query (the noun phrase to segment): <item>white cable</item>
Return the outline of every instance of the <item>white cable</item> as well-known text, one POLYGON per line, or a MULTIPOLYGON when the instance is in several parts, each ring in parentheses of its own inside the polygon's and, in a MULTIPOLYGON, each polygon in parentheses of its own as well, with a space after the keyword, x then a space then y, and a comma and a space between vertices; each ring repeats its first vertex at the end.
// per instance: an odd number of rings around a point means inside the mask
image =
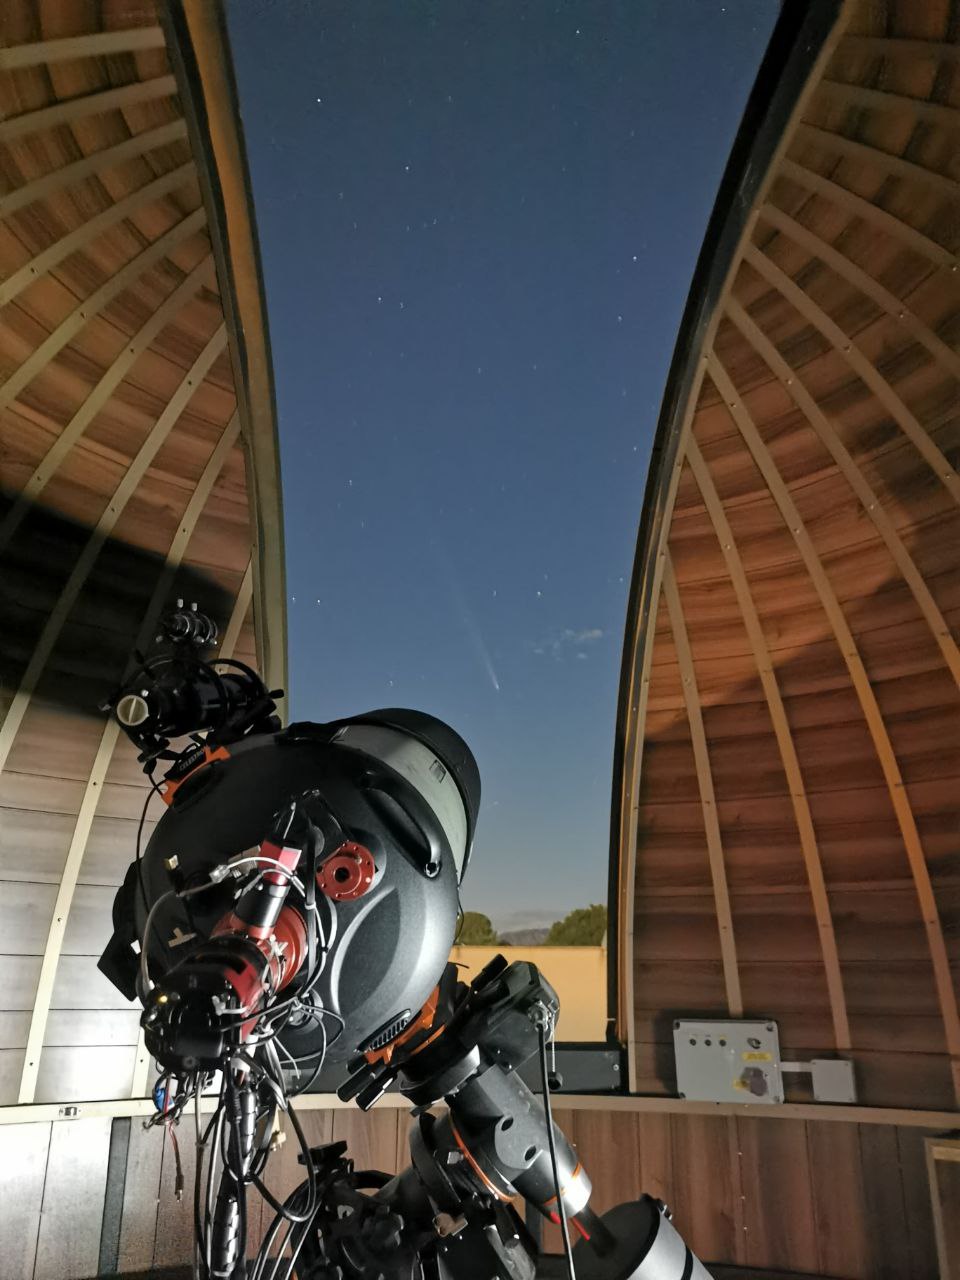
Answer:
MULTIPOLYGON (((227 863, 219 864, 211 870, 210 879, 203 884, 184 891, 168 890, 155 901, 147 916, 140 945, 140 971, 141 997, 152 989, 153 985, 149 978, 147 959, 148 942, 151 928, 156 911, 162 903, 172 896, 182 900, 216 886, 238 866, 253 862, 266 864, 274 867, 287 876, 289 882, 305 897, 305 892, 303 884, 293 871, 278 860, 260 854, 244 856, 227 863)), ((319 913, 315 903, 312 907, 319 920, 319 913)))
POLYGON ((274 1038, 275 1046, 278 1050, 287 1059, 296 1075, 297 1081, 300 1079, 300 1070, 295 1060, 284 1047, 278 1038, 274 1038))
POLYGON ((154 916, 162 903, 171 897, 179 896, 176 890, 171 889, 162 894, 154 903, 147 916, 144 927, 140 953, 140 976, 141 1000, 145 999, 146 994, 152 989, 152 984, 149 978, 147 959, 147 947, 150 931, 154 916))

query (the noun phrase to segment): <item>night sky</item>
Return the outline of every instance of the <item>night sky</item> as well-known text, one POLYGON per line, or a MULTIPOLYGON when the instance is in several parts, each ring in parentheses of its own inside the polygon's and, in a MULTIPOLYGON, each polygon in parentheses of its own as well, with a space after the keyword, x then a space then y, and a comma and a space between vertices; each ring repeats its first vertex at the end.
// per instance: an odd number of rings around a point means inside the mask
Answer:
POLYGON ((690 278, 727 155, 778 7, 770 0, 677 0, 548 4, 471 0, 309 3, 237 0, 228 10, 262 251, 277 390, 286 528, 291 717, 324 720, 385 705, 416 706, 447 719, 472 744, 485 787, 475 854, 462 899, 504 929, 549 922, 576 906, 606 899, 613 736, 626 598, 652 433, 690 278))

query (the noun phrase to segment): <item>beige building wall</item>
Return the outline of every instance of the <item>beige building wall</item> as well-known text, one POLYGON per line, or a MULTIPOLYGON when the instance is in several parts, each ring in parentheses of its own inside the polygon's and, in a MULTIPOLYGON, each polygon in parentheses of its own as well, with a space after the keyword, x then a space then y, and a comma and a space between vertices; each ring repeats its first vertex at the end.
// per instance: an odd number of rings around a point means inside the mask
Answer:
POLYGON ((604 1041, 606 1032, 606 1006, 607 954, 605 946, 517 946, 458 946, 451 951, 451 960, 465 967, 461 977, 468 982, 497 954, 504 954, 509 961, 526 960, 536 965, 555 989, 560 999, 561 1007, 557 1039, 564 1041, 604 1041))

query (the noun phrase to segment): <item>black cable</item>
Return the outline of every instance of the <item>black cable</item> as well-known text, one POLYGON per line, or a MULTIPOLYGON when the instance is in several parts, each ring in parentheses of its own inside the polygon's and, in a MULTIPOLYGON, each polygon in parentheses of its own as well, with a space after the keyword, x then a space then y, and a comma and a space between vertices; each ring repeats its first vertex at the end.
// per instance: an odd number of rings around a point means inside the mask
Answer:
POLYGON ((322 1024, 325 1016, 333 1017, 340 1024, 336 1031, 335 1035, 327 1040, 324 1048, 310 1053, 297 1056, 290 1053, 291 1060, 298 1066, 310 1062, 315 1058, 324 1056, 329 1049, 335 1045, 345 1032, 345 1021, 338 1013, 320 1006, 311 1006, 308 1012, 312 1015, 315 1022, 322 1024))
POLYGON ((197 1139, 197 1149, 194 1190, 195 1273, 199 1274, 199 1263, 203 1264, 204 1280, 209 1280, 211 1263, 210 1247, 212 1243, 210 1232, 212 1213, 213 1168, 219 1145, 219 1135, 224 1116, 224 1090, 222 1085, 218 1103, 206 1127, 201 1134, 200 1126, 199 1105, 203 1089, 209 1081, 209 1076, 198 1077, 197 1090, 197 1105, 195 1113, 195 1128, 197 1139), (200 1196, 203 1183, 203 1160, 209 1144, 210 1148, 210 1162, 207 1169, 206 1197, 200 1196), (203 1220, 201 1218, 201 1202, 205 1198, 206 1202, 203 1220))
POLYGON ((230 1092, 231 1102, 231 1123, 230 1136, 235 1153, 236 1166, 232 1171, 236 1189, 236 1201, 238 1213, 238 1243, 237 1262, 245 1258, 248 1223, 247 1219, 245 1154, 242 1143, 243 1110, 236 1082, 231 1080, 230 1092))
POLYGON ((215 1113, 213 1131, 210 1148, 210 1159, 208 1167, 205 1203, 205 1258, 208 1275, 212 1272, 212 1231, 214 1215, 213 1178, 217 1155, 220 1149, 222 1129, 225 1116, 224 1087, 221 1091, 220 1101, 215 1113))
POLYGON ((144 909, 149 914, 150 904, 148 900, 143 876, 142 861, 142 836, 149 805, 155 793, 160 794, 159 789, 152 777, 148 777, 152 788, 146 795, 139 822, 136 836, 135 857, 137 876, 144 909))
POLYGON ((309 1228, 302 1228, 299 1233, 299 1238, 295 1245, 291 1245, 291 1254, 283 1280, 291 1280, 298 1258, 308 1237, 309 1228))
MULTIPOLYGON (((276 1214, 267 1231, 256 1259, 250 1280, 263 1280, 267 1263, 270 1259, 270 1252, 278 1235, 286 1223, 288 1230, 274 1262, 274 1274, 278 1270, 279 1260, 286 1249, 295 1226, 287 1217, 287 1211, 296 1211, 298 1202, 308 1193, 308 1184, 305 1180, 288 1197, 276 1214)), ((302 1231, 305 1236, 323 1205, 318 1201, 308 1222, 302 1224, 302 1231)))
MULTIPOLYGON (((317 1055, 311 1055, 318 1057, 317 1063, 309 1078, 304 1082, 298 1083, 296 1087, 287 1095, 291 1098, 299 1096, 310 1091, 318 1079, 322 1071, 325 1064, 327 1045, 325 1041, 322 1051, 317 1055)), ((325 1037, 325 1029, 321 1021, 321 1029, 323 1029, 325 1037)))
MULTIPOLYGON (((288 1112, 300 1143, 307 1172, 307 1183, 308 1209, 302 1222, 293 1222, 276 1257, 273 1268, 270 1273, 270 1280, 278 1280, 284 1250, 290 1242, 295 1232, 300 1236, 295 1247, 291 1247, 294 1262, 300 1252, 308 1232, 321 1206, 320 1193, 316 1183, 316 1168, 312 1154, 306 1143, 306 1138, 292 1106, 288 1112)), ((292 1271, 291 1265, 287 1269, 287 1280, 292 1271)))
MULTIPOLYGON (((278 1099, 282 1110, 289 1115, 299 1141, 306 1165, 311 1196, 307 1208, 302 1215, 289 1216, 288 1220, 293 1223, 307 1222, 315 1210, 315 1172, 312 1159, 301 1127, 286 1096, 278 1099)), ((275 1211, 287 1217, 288 1213, 265 1185, 257 1174, 251 1173, 251 1180, 260 1192, 275 1211)), ((268 1085, 277 1085, 277 1080, 263 1067, 255 1065, 268 1085)), ((273 1048, 275 1069, 279 1069, 279 1063, 273 1048)))
POLYGON ((202 1172, 203 1142, 201 1131, 200 1110, 200 1098, 198 1093, 194 1116, 196 1148, 195 1164, 193 1209, 194 1213, 194 1237, 193 1268, 195 1278, 199 1276, 200 1260, 202 1256, 203 1228, 201 1217, 202 1172))
POLYGON ((566 1213, 563 1204, 553 1123, 548 1077, 546 1028, 541 1024, 538 1029, 540 1063, 543 1093, 543 1102, 547 1125, 548 1143, 557 1200, 557 1208, 563 1242, 569 1280, 576 1280, 576 1275, 566 1213))

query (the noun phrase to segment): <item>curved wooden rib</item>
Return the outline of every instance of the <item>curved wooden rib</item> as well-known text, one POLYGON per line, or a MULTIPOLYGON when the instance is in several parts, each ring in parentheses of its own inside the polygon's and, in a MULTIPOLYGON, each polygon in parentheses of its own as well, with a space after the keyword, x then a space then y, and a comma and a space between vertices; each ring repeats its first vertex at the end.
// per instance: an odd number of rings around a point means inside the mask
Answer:
POLYGON ((115 166, 152 150, 186 138, 187 132, 185 120, 179 119, 159 127, 136 134, 122 143, 96 151, 80 159, 59 168, 5 194, 0 196, 0 217, 7 217, 21 208, 42 199, 65 186, 75 184, 101 170, 115 166))
POLYGON ((252 600, 253 592, 253 563, 251 559, 247 564, 227 626, 224 631, 219 658, 232 658, 252 600))
POLYGON ((830 1005, 835 1044, 838 1051, 850 1050, 851 1039, 835 934, 819 850, 805 785, 772 659, 731 529, 711 475, 695 439, 691 435, 686 455, 722 551, 729 576, 735 591, 772 722, 789 790, 817 924, 830 1005))
POLYGON ((726 315, 781 382, 834 460, 878 531, 924 615, 955 681, 960 685, 960 649, 921 574, 879 499, 839 438, 834 428, 793 369, 750 317, 740 303, 731 297, 726 304, 726 315))
POLYGON ((667 605, 682 683, 695 761, 719 933, 722 963, 728 1010, 731 1017, 742 1017, 743 1008, 733 924, 720 830, 707 742, 695 670, 678 588, 670 556, 668 551, 664 557, 663 580, 663 594, 667 605))
POLYGON ((223 215, 211 223, 212 241, 221 277, 226 319, 231 336, 231 348, 243 433, 250 455, 248 482, 251 486, 250 511, 254 526, 254 606, 259 670, 268 687, 287 688, 287 656, 283 620, 286 607, 284 528, 274 388, 256 226, 249 194, 249 179, 241 134, 233 73, 215 8, 203 0, 185 0, 182 6, 197 74, 186 77, 185 108, 188 116, 205 117, 211 163, 215 166, 223 215))
POLYGON ((226 345, 226 326, 221 326, 207 344, 183 379, 130 465, 82 551, 43 629, 0 729, 0 773, 4 767, 14 740, 46 662, 85 581, 104 543, 154 457, 191 398, 226 345))
MULTIPOLYGON (((631 1092, 636 1091, 635 1014, 633 959, 634 918, 636 894, 636 868, 639 822, 640 782, 653 650, 653 643, 640 643, 634 651, 629 679, 628 704, 621 784, 619 841, 621 852, 620 889, 618 903, 618 983, 621 1012, 622 1034, 628 1049, 628 1084, 631 1092)), ((688 436, 705 373, 702 361, 696 370, 681 425, 681 440, 688 436)), ((682 468, 681 455, 678 450, 678 459, 669 478, 664 520, 664 537, 668 528, 682 468)), ((653 617, 660 597, 666 552, 662 548, 656 557, 652 573, 651 593, 653 617)), ((719 309, 712 319, 708 334, 709 341, 719 321, 719 309)))
POLYGON ((192 213, 147 247, 83 301, 65 318, 31 354, 29 358, 0 385, 0 411, 10 404, 30 382, 85 325, 94 318, 119 294, 191 235, 201 230, 205 224, 206 216, 201 208, 192 213))
MULTIPOLYGON (((252 559, 248 563, 235 600, 227 626, 224 631, 218 658, 223 659, 232 657, 241 632, 249 611, 253 594, 253 564, 252 559)), ((141 1098, 145 1096, 150 1062, 149 1055, 146 1050, 142 1026, 138 1032, 135 1062, 130 1093, 130 1098, 141 1098)), ((237 420, 239 434, 239 417, 237 420)))
POLYGON ((955 270, 960 259, 946 248, 877 205, 836 182, 788 158, 784 158, 780 164, 780 174, 856 216, 874 224, 882 231, 905 244, 909 248, 939 266, 955 270))
MULTIPOLYGON (((633 948, 640 783, 653 647, 649 637, 637 634, 622 681, 626 686, 623 761, 620 777, 616 838, 620 852, 620 877, 618 903, 618 1031, 627 1044, 629 1089, 637 1089, 635 1034, 636 1016, 634 995, 633 948)), ((842 11, 819 51, 808 79, 793 105, 788 122, 756 191, 755 202, 762 201, 773 181, 779 161, 787 152, 821 73, 828 64, 841 33, 844 19, 842 11)), ((662 537, 666 538, 673 512, 682 465, 684 443, 690 435, 705 372, 705 355, 695 368, 677 426, 678 444, 677 460, 664 486, 662 537)), ((719 296, 726 296, 736 275, 742 250, 750 236, 750 224, 745 222, 719 296)), ((656 551, 649 575, 654 609, 660 597, 665 546, 656 551)), ((700 339, 702 352, 710 351, 722 314, 722 307, 718 304, 705 323, 700 339)), ((844 0, 841 10, 850 10, 850 0, 844 0)))
POLYGON ((816 142, 844 157, 859 160, 884 169, 891 175, 909 182, 917 181, 935 188, 948 199, 956 200, 959 186, 953 179, 896 155, 818 126, 803 122, 797 129, 798 137, 816 142))
POLYGON ((66 257, 82 248, 102 232, 147 205, 186 185, 196 177, 195 167, 191 161, 157 178, 107 208, 100 214, 84 222, 73 231, 50 246, 21 268, 0 285, 0 306, 6 305, 34 280, 48 272, 66 257))
POLYGON ((12 117, 0 122, 0 143, 6 144, 18 138, 66 124, 87 116, 100 114, 163 97, 169 97, 177 92, 175 79, 172 74, 145 81, 137 81, 127 85, 57 102, 53 105, 12 117))
POLYGON ((708 371, 793 537, 842 653, 880 762, 909 863, 921 910, 932 963, 948 1050, 951 1056, 955 1090, 960 1099, 960 1022, 943 931, 919 834, 886 726, 850 628, 802 519, 770 455, 726 371, 714 354, 708 359, 708 371))
POLYGON ((138 357, 146 350, 161 331, 197 293, 202 286, 216 283, 213 259, 208 258, 194 269, 186 279, 170 294, 142 328, 135 334, 103 375, 36 467, 0 525, 0 553, 4 549, 30 508, 72 448, 112 395, 138 357))
POLYGON ((75 889, 82 853, 87 841, 107 771, 119 733, 117 721, 111 720, 105 725, 80 806, 59 887, 43 956, 33 1008, 18 1093, 18 1103, 31 1103, 34 1097, 44 1034, 67 920, 75 889))
POLYGON ((927 100, 832 79, 824 79, 820 85, 820 91, 835 99, 871 110, 911 110, 917 119, 953 130, 960 128, 960 119, 955 108, 927 100))
POLYGON ((842 46, 860 52, 877 54, 884 57, 893 56, 906 56, 912 59, 929 57, 934 60, 945 60, 956 61, 960 60, 960 45, 938 41, 881 36, 872 36, 849 34, 843 37, 842 46))
MULTIPOLYGON (((119 725, 112 719, 106 723, 84 794, 61 879, 45 946, 36 996, 34 1001, 18 1095, 18 1104, 33 1102, 53 988, 70 910, 99 797, 119 735, 119 725)), ((239 421, 236 414, 226 428, 207 462, 182 518, 139 630, 135 648, 144 649, 156 627, 157 618, 170 590, 174 576, 181 563, 196 524, 229 453, 238 439, 239 421)))
POLYGON ((13 46, 0 50, 0 70, 4 71, 80 58, 101 56, 122 52, 129 52, 164 47, 164 37, 161 27, 153 25, 115 31, 94 33, 13 46))
POLYGON ((944 366, 954 378, 960 380, 960 356, 951 348, 910 309, 907 303, 890 292, 873 277, 828 243, 780 209, 768 203, 760 209, 760 217, 830 267, 894 318, 944 366))
POLYGON ((869 388, 941 480, 955 500, 960 504, 960 477, 914 415, 907 408, 890 385, 843 331, 796 283, 757 248, 751 244, 745 249, 744 257, 765 280, 792 303, 798 312, 816 328, 845 359, 860 379, 869 388))

